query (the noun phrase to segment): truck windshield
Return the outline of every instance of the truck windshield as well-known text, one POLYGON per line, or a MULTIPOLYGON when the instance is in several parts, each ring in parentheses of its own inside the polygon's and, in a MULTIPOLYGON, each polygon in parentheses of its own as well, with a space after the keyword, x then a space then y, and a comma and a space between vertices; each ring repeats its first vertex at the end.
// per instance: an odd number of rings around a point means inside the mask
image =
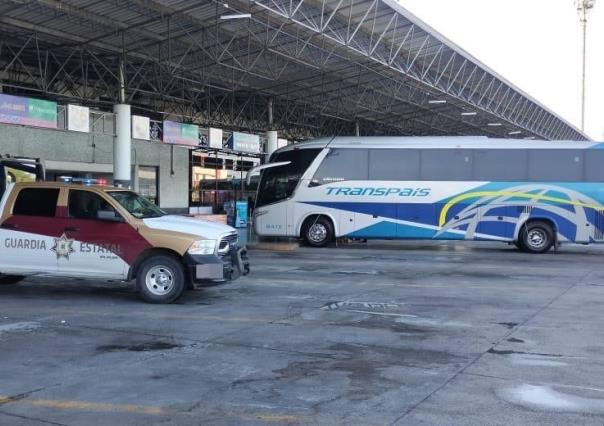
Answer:
POLYGON ((296 149, 274 154, 270 159, 270 163, 286 161, 291 161, 288 165, 266 169, 262 172, 257 196, 256 207, 262 206, 280 201, 290 197, 293 193, 302 176, 322 149, 296 149))
POLYGON ((108 194, 114 199, 131 214, 135 217, 140 219, 160 217, 166 215, 165 212, 145 198, 133 192, 127 191, 108 191, 108 194))

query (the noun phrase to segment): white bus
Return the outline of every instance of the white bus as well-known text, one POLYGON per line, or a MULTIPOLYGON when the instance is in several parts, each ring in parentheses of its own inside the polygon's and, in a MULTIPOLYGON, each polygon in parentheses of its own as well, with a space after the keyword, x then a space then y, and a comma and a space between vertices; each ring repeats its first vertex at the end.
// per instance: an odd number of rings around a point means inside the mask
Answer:
POLYGON ((494 139, 482 137, 338 137, 321 139, 287 146, 273 153, 268 163, 251 170, 250 175, 261 171, 253 219, 255 232, 261 236, 279 236, 300 237, 310 246, 323 246, 337 238, 489 240, 512 242, 527 252, 541 253, 564 241, 582 243, 604 242, 604 144, 589 142, 558 142, 494 139))

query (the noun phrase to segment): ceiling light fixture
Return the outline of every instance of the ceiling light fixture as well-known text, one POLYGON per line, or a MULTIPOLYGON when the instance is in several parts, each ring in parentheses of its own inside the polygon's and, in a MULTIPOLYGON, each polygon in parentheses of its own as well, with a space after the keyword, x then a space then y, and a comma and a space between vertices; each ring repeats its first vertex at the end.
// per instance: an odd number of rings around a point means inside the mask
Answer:
POLYGON ((445 100, 429 100, 428 103, 431 104, 445 104, 448 102, 445 100))
POLYGON ((244 14, 239 14, 221 15, 220 18, 222 20, 227 20, 240 19, 251 18, 251 14, 249 13, 242 13, 244 14))
POLYGON ((462 112, 461 115, 464 116, 473 116, 477 115, 477 112, 462 112))

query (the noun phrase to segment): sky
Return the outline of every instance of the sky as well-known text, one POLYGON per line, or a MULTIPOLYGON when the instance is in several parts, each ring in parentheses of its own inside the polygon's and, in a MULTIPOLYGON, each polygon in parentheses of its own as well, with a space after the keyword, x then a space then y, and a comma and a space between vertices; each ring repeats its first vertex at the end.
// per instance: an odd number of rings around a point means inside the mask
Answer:
MULTIPOLYGON (((580 129, 581 93, 581 72, 582 32, 573 0, 396 0, 405 8, 516 86, 580 129)), ((585 132, 594 140, 604 140, 604 0, 596 0, 595 5, 588 18, 586 109, 585 132)))

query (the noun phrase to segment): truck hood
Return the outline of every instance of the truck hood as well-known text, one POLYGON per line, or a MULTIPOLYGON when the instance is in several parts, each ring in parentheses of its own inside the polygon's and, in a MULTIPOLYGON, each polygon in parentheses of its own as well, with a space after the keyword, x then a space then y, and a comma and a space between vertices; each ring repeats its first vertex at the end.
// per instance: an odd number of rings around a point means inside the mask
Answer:
POLYGON ((171 231, 198 235, 204 239, 218 239, 225 234, 237 232, 235 228, 222 224, 205 220, 198 219, 174 215, 167 215, 162 217, 142 219, 146 226, 152 229, 171 231))

